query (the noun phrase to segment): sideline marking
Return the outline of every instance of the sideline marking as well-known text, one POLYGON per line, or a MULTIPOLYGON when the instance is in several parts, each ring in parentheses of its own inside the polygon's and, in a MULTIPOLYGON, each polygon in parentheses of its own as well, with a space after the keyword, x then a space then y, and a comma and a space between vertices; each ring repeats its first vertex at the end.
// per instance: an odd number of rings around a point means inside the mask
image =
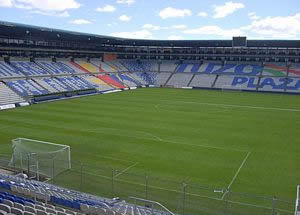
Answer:
POLYGON ((139 162, 137 162, 132 165, 126 168, 119 173, 114 176, 114 178, 118 177, 119 176, 127 171, 135 166, 139 164, 139 162))
POLYGON ((242 162, 240 166, 236 172, 230 183, 227 188, 227 191, 223 194, 222 199, 223 200, 224 198, 227 193, 227 192, 230 188, 236 179, 240 171, 246 162, 251 153, 252 152, 248 152, 246 156, 242 162))
POLYGON ((178 101, 166 100, 162 100, 160 101, 164 101, 172 103, 177 103, 194 104, 204 105, 213 106, 229 107, 238 108, 256 109, 269 110, 285 111, 294 112, 300 112, 300 109, 296 109, 282 108, 268 107, 258 106, 240 105, 234 105, 218 103, 210 103, 192 102, 178 101))

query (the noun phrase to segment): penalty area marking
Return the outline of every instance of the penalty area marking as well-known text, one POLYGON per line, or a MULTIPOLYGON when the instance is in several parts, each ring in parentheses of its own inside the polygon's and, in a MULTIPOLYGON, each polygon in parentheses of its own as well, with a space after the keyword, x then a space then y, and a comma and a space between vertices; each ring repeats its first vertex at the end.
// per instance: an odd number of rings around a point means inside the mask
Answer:
POLYGON ((126 168, 114 176, 114 178, 118 177, 119 176, 127 171, 135 166, 139 164, 139 162, 137 162, 132 165, 126 168))
POLYGON ((228 190, 229 190, 239 174, 242 168, 246 162, 251 153, 252 152, 248 152, 246 156, 239 167, 231 181, 227 188, 227 190, 223 195, 221 199, 223 200, 225 196, 226 195, 228 190))

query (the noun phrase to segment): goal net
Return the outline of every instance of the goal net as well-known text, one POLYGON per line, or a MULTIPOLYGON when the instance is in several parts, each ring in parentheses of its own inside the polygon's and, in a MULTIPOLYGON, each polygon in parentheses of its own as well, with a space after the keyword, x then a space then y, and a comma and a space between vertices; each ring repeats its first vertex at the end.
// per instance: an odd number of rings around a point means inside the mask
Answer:
POLYGON ((23 138, 19 138, 12 140, 12 157, 9 165, 21 170, 26 170, 29 174, 33 173, 37 175, 41 175, 52 178, 66 170, 70 169, 71 165, 70 146, 41 141, 23 138))

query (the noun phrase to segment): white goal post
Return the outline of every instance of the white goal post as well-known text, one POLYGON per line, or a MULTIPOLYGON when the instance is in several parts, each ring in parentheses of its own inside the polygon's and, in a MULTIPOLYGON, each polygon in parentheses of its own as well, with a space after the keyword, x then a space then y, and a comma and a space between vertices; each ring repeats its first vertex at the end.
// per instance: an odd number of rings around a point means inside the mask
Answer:
POLYGON ((299 186, 298 184, 297 189, 296 203, 295 206, 295 215, 300 215, 300 184, 299 186))
POLYGON ((33 173, 37 175, 41 175, 52 178, 61 173, 71 168, 71 152, 70 146, 58 144, 42 141, 23 138, 12 139, 12 155, 10 163, 10 166, 20 170, 25 171, 25 170, 29 173, 33 173))

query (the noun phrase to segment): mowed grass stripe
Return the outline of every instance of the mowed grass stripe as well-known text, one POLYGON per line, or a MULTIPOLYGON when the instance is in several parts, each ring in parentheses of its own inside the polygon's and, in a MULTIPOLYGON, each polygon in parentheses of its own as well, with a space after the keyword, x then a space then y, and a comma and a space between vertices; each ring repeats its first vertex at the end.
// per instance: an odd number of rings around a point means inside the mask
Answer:
POLYGON ((108 156, 140 163, 128 171, 143 174, 147 172, 157 177, 161 177, 179 181, 188 178, 192 182, 226 187, 248 151, 253 151, 231 187, 235 191, 257 194, 274 195, 284 198, 294 198, 294 188, 300 179, 300 174, 296 167, 299 162, 299 139, 300 117, 299 113, 258 110, 248 110, 244 108, 229 108, 200 105, 195 103, 215 103, 287 108, 295 108, 300 107, 299 97, 295 96, 251 93, 243 93, 197 90, 161 89, 139 89, 135 91, 111 94, 47 103, 0 112, 0 138, 5 143, 0 152, 9 152, 9 141, 14 138, 22 136, 37 139, 71 145, 73 160, 81 160, 92 166, 109 166, 121 169, 128 167, 128 163, 115 161, 100 156, 108 156), (165 103, 161 100, 172 100, 165 103))

